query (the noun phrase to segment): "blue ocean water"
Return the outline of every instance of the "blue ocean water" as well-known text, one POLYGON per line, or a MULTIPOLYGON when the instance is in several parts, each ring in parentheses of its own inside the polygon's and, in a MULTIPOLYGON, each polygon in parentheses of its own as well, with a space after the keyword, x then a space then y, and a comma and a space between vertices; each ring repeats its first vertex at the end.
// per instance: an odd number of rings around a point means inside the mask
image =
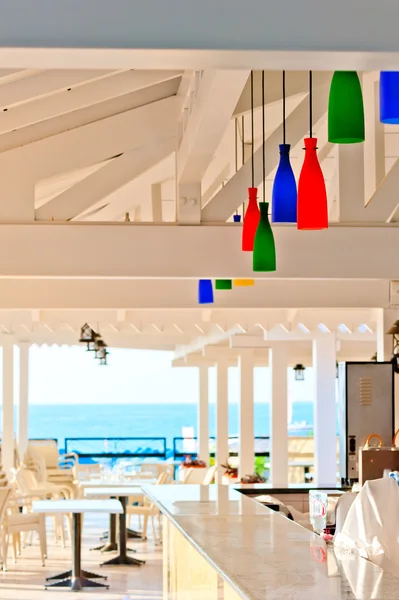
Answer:
MULTIPOLYGON (((167 448, 172 448, 173 438, 181 436, 183 427, 192 427, 197 435, 197 407, 196 403, 178 404, 132 404, 30 405, 29 411, 29 438, 57 438, 60 448, 64 448, 65 438, 98 437, 104 438, 117 437, 167 437, 167 448)), ((267 436, 270 432, 270 405, 266 403, 255 403, 255 436, 267 436)), ((292 422, 313 425, 313 404, 309 402, 295 402, 292 406, 292 422)), ((229 404, 229 435, 238 434, 238 404, 229 404)), ((210 436, 215 435, 215 405, 210 403, 210 436)))

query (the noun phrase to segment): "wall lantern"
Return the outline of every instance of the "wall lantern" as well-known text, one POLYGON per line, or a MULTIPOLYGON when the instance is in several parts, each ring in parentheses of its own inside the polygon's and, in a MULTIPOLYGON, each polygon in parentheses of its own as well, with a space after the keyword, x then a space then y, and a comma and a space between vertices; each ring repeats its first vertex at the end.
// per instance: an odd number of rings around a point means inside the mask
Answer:
POLYGON ((96 347, 96 340, 100 337, 98 333, 96 333, 86 322, 81 329, 79 343, 85 343, 87 346, 87 351, 95 351, 96 347))
POLYGON ((305 366, 302 364, 296 364, 293 369, 295 373, 295 380, 298 381, 303 381, 305 378, 305 374, 304 376, 305 370, 305 366))
POLYGON ((388 331, 387 334, 393 336, 392 351, 392 362, 396 373, 399 373, 399 321, 398 319, 388 331))

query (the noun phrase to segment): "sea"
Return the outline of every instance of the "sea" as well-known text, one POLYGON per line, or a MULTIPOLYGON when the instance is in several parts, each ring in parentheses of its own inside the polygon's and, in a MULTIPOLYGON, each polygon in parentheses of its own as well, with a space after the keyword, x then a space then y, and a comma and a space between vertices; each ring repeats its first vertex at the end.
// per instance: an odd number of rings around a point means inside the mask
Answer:
MULTIPOLYGON (((59 448, 64 450, 67 438, 122 438, 126 437, 145 438, 157 437, 166 438, 167 448, 171 449, 173 445, 173 438, 182 436, 183 428, 192 428, 193 434, 197 436, 197 403, 168 404, 164 403, 100 404, 59 404, 47 405, 31 404, 29 410, 29 438, 53 438, 58 440, 59 448)), ((313 402, 293 402, 291 422, 297 424, 299 429, 308 427, 308 436, 313 422, 313 402)), ((254 408, 255 416, 255 436, 266 436, 270 435, 270 403, 256 403, 254 408)), ((229 434, 233 436, 238 434, 238 404, 229 404, 229 434)), ((215 436, 215 404, 209 404, 209 415, 210 435, 215 436)), ((77 449, 78 441, 67 441, 68 450, 77 449)), ((94 445, 100 451, 104 451, 104 441, 99 448, 97 443, 90 445, 94 452, 94 445)), ((147 446, 152 447, 149 439, 147 446)))

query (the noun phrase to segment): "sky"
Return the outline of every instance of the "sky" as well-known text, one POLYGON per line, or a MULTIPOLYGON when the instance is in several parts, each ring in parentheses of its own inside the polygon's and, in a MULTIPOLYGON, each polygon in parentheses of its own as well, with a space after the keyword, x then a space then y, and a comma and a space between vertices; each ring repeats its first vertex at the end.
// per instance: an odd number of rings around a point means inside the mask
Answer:
MULTIPOLYGON (((83 347, 31 346, 30 353, 29 402, 34 404, 127 403, 189 403, 198 401, 198 368, 171 368, 172 353, 155 351, 124 349, 111 349, 108 366, 100 366, 91 353, 86 352, 83 347)), ((305 382, 295 382, 293 369, 288 370, 289 401, 312 401, 312 369, 308 368, 305 373, 305 382)), ((254 390, 255 402, 270 402, 270 381, 268 368, 255 368, 254 381, 254 390)), ((229 368, 229 402, 239 402, 239 374, 237 368, 229 368)), ((211 368, 209 379, 209 401, 216 402, 216 370, 211 368)), ((18 360, 16 360, 15 379, 16 397, 18 393, 18 360)))

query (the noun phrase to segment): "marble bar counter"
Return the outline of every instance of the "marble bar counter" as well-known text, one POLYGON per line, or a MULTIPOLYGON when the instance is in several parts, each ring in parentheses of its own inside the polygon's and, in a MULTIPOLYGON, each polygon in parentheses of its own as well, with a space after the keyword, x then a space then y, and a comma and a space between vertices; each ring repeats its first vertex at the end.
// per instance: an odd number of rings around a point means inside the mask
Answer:
POLYGON ((265 507, 229 486, 171 485, 143 486, 144 493, 162 511, 164 524, 164 599, 183 600, 360 600, 397 600, 399 596, 399 578, 392 576, 362 558, 326 544, 321 538, 281 515, 265 507))

